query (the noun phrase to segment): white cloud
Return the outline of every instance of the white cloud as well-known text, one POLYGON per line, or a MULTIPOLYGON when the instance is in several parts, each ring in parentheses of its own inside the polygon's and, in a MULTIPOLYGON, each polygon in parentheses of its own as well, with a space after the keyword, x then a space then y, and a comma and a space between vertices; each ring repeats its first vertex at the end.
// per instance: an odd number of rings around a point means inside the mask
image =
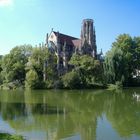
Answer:
POLYGON ((0 0, 0 6, 11 6, 13 4, 13 0, 0 0))

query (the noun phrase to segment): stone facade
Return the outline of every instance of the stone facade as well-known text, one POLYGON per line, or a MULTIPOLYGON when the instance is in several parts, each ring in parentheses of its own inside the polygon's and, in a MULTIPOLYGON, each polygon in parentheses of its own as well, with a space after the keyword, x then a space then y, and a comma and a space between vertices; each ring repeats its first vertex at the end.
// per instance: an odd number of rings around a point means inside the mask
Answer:
POLYGON ((77 53, 83 55, 83 54, 87 54, 90 55, 96 59, 97 59, 97 53, 96 40, 95 29, 93 24, 93 20, 91 19, 84 19, 82 23, 81 34, 81 38, 79 39, 75 37, 69 36, 58 32, 52 31, 49 36, 47 33, 46 42, 46 46, 54 51, 57 57, 57 66, 58 74, 60 75, 66 72, 67 72, 68 68, 69 68, 68 63, 73 53, 77 53))
POLYGON ((81 44, 80 49, 82 54, 87 54, 91 55, 96 58, 97 56, 97 51, 96 51, 97 49, 96 44, 96 40, 95 29, 93 25, 93 20, 91 19, 86 19, 84 20, 83 20, 81 32, 81 44))

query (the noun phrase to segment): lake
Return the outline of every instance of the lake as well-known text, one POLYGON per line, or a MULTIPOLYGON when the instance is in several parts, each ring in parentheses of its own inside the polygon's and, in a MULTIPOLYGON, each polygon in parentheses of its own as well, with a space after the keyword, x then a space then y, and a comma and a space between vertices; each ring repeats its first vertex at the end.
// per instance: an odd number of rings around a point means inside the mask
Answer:
POLYGON ((6 132, 6 133, 22 135, 28 140, 140 140, 140 88, 132 88, 128 89, 115 91, 101 90, 48 90, 24 91, 20 90, 10 91, 0 91, 0 132, 6 132))

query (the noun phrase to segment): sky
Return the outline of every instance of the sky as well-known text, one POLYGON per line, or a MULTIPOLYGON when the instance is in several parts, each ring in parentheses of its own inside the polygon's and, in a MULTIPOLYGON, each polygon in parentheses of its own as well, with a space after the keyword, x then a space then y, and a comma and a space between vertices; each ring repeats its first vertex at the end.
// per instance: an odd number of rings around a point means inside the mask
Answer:
POLYGON ((10 50, 17 45, 30 44, 34 46, 45 41, 46 34, 51 32, 52 28, 56 31, 69 35, 80 38, 81 24, 83 19, 90 18, 94 20, 94 24, 96 32, 96 42, 99 53, 102 47, 104 55, 111 47, 112 42, 114 42, 118 35, 125 33, 129 34, 133 37, 136 36, 140 36, 140 0, 0 0, 0 55, 8 54, 10 50))

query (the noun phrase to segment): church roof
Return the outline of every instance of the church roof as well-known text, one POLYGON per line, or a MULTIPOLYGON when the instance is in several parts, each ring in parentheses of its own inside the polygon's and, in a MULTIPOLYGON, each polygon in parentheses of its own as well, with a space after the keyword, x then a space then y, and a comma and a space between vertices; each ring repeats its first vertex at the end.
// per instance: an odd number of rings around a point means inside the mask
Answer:
POLYGON ((80 47, 81 45, 81 40, 79 39, 75 40, 72 40, 74 46, 76 47, 80 47))
POLYGON ((66 42, 67 45, 75 46, 79 46, 81 42, 81 40, 75 37, 74 37, 67 35, 57 32, 53 31, 56 36, 58 36, 58 38, 61 44, 64 44, 66 42))

